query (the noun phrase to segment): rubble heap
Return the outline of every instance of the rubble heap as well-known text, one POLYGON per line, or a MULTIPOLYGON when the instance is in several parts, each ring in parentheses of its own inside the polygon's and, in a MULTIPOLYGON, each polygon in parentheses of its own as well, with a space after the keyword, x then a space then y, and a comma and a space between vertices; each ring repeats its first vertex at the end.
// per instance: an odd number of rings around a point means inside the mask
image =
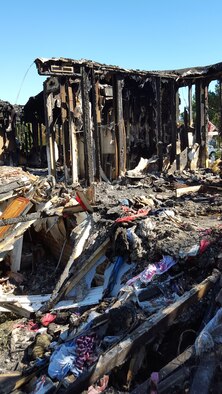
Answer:
POLYGON ((1 355, 0 360, 0 392, 5 394, 13 392, 26 393, 95 393, 169 393, 219 392, 221 381, 221 328, 222 282, 221 278, 222 260, 221 221, 222 203, 220 170, 215 174, 210 170, 182 171, 174 174, 146 173, 129 173, 119 181, 94 185, 85 190, 78 184, 74 189, 62 183, 55 184, 53 177, 44 178, 26 173, 17 168, 2 167, 0 178, 1 190, 0 250, 1 266, 0 291, 1 323, 0 328, 1 355))

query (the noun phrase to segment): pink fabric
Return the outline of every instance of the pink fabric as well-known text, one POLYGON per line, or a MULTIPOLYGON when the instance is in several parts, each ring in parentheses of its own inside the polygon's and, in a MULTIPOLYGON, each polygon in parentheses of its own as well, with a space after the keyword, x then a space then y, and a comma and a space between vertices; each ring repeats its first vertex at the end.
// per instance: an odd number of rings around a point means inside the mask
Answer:
POLYGON ((56 315, 55 314, 47 313, 47 314, 43 316, 41 320, 41 324, 46 327, 56 319, 56 315))
POLYGON ((162 260, 156 263, 150 264, 149 264, 147 268, 138 275, 134 277, 127 281, 127 285, 131 285, 137 281, 138 279, 142 282, 145 283, 149 283, 155 275, 160 275, 164 273, 169 270, 172 266, 176 264, 176 261, 170 256, 163 256, 162 260))
POLYGON ((32 322, 31 320, 26 323, 19 323, 14 325, 13 328, 24 328, 28 330, 29 331, 38 331, 39 329, 39 328, 38 324, 33 322, 33 320, 32 322))

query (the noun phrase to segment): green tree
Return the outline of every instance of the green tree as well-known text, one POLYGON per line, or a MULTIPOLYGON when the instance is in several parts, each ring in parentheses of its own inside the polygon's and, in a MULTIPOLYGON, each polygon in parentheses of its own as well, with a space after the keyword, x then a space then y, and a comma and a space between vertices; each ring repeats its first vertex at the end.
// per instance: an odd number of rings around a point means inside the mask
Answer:
MULTIPOLYGON (((208 111, 209 121, 211 121, 219 130, 220 124, 220 85, 218 80, 217 82, 214 91, 209 90, 208 93, 208 111)), ((192 98, 192 106, 194 123, 195 123, 196 115, 196 104, 195 93, 192 98)))
POLYGON ((210 91, 209 89, 208 96, 208 109, 209 119, 218 129, 220 125, 220 86, 218 81, 215 86, 215 90, 214 91, 210 91))

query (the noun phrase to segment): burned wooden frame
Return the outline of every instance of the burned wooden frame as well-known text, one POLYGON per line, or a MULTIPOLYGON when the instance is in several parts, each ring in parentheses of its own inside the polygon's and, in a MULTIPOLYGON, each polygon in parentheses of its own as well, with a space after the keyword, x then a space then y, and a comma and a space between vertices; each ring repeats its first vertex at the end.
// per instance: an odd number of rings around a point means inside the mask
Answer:
POLYGON ((189 148, 188 131, 193 130, 193 141, 200 146, 199 167, 207 167, 207 151, 206 147, 208 118, 208 86, 210 81, 221 78, 222 72, 222 62, 211 66, 171 71, 148 71, 129 70, 85 60, 59 59, 39 59, 35 60, 39 74, 49 77, 44 86, 46 126, 47 130, 48 160, 49 173, 56 176, 54 159, 55 155, 53 138, 56 121, 61 127, 62 133, 60 147, 66 182, 75 183, 80 179, 85 179, 87 184, 100 180, 102 175, 111 180, 123 175, 138 164, 140 157, 148 158, 154 155, 158 155, 158 169, 163 170, 164 158, 168 157, 170 165, 175 161, 175 170, 180 168, 178 157, 178 137, 181 144, 181 150, 187 153, 189 148), (188 85, 188 107, 184 119, 184 129, 181 135, 177 124, 178 104, 178 89, 188 85), (61 111, 59 120, 49 111, 48 100, 52 95, 54 108, 60 105, 61 111), (195 128, 193 128, 193 113, 192 102, 193 86, 195 86, 196 109, 195 128), (49 94, 52 79, 57 81, 57 88, 49 94))

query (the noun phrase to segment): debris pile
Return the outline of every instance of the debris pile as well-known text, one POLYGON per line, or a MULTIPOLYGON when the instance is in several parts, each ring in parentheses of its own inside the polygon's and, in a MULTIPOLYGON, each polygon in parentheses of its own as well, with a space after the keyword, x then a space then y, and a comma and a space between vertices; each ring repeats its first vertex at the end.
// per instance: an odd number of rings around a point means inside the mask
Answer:
POLYGON ((1 261, 0 294, 1 322, 0 329, 0 392, 6 394, 17 390, 21 393, 123 393, 149 393, 218 392, 222 378, 220 369, 222 334, 221 328, 222 286, 221 274, 222 264, 221 218, 222 208, 221 182, 220 173, 214 173, 210 170, 183 171, 172 174, 148 173, 150 163, 156 163, 154 158, 149 162, 142 161, 140 167, 114 183, 102 183, 83 189, 79 184, 74 188, 55 181, 52 176, 44 177, 31 175, 18 168, 2 167, 0 178, 1 187, 0 254, 1 261))

